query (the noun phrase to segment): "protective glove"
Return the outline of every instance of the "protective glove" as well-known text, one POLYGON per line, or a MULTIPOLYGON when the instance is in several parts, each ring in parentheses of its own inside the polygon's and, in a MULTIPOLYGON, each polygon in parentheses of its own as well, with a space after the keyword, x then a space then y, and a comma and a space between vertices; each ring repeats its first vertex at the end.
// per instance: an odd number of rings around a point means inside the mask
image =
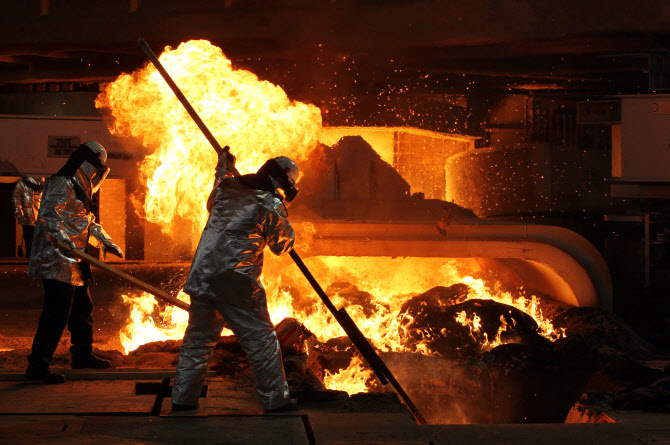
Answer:
POLYGON ((118 246, 111 242, 108 242, 101 245, 103 259, 106 259, 106 254, 108 250, 111 254, 112 254, 120 258, 123 258, 124 254, 123 252, 118 246))
POLYGON ((236 163, 236 157, 230 151, 230 147, 226 145, 224 148, 225 154, 226 152, 227 159, 230 164, 234 166, 236 163))
POLYGON ((61 240, 61 242, 67 245, 67 250, 74 250, 77 248, 74 242, 68 239, 64 239, 66 240, 61 240))
POLYGON ((226 145, 222 150, 217 150, 218 160, 216 168, 217 171, 222 170, 230 170, 234 166, 236 162, 236 158, 230 151, 230 147, 226 145))

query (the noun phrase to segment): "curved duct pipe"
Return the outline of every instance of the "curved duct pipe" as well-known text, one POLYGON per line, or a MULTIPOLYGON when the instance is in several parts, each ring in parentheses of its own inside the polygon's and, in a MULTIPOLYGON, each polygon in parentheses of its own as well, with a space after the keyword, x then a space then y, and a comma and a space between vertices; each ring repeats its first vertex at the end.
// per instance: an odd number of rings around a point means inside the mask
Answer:
POLYGON ((304 255, 345 256, 434 257, 453 258, 480 258, 495 259, 514 269, 525 282, 533 282, 557 300, 573 306, 601 308, 612 312, 612 283, 609 270, 602 256, 592 244, 577 233, 561 227, 552 226, 506 223, 458 224, 448 225, 443 236, 432 224, 396 223, 370 223, 322 221, 312 223, 315 230, 311 250, 304 255))

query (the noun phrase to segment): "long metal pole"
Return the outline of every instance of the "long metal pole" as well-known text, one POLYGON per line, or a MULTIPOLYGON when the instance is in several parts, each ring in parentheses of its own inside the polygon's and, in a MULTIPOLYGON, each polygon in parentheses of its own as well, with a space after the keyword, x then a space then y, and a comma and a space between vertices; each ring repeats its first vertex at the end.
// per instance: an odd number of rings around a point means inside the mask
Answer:
POLYGON ((346 312, 344 308, 337 309, 323 290, 294 249, 289 252, 291 257, 327 307, 339 323, 380 380, 383 385, 390 383, 401 397, 418 423, 423 425, 427 423, 425 419, 396 379, 393 374, 360 331, 346 312))
POLYGON ((87 263, 98 267, 112 273, 160 299, 167 303, 175 306, 186 311, 189 311, 189 304, 174 297, 155 287, 121 271, 79 249, 71 249, 69 245, 59 240, 56 242, 62 248, 70 252, 87 263))
MULTIPOLYGON (((306 278, 327 307, 346 332, 349 337, 383 384, 391 383, 408 407, 414 417, 419 424, 426 424, 426 421, 385 364, 356 326, 344 309, 337 309, 332 303, 296 252, 292 250, 290 255, 306 278)), ((140 38, 138 42, 145 53, 156 67, 187 111, 218 153, 224 150, 229 158, 233 158, 228 146, 222 149, 214 137, 155 55, 144 39, 140 38)), ((229 162, 233 176, 241 176, 234 166, 233 162, 229 162)))

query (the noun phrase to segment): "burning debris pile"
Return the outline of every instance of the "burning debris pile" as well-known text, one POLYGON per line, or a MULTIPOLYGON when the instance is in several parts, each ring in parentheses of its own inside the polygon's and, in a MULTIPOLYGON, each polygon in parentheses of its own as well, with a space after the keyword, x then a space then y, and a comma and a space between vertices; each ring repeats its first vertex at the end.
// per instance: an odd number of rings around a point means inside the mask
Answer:
MULTIPOLYGON (((617 318, 592 308, 568 308, 547 299, 535 302, 558 314, 554 321, 557 334, 551 339, 544 335, 537 322, 528 314, 512 306, 488 299, 468 299, 473 290, 461 283, 447 287, 436 287, 405 302, 400 316, 412 318, 410 324, 398 323, 408 334, 407 350, 415 349, 418 344, 424 345, 424 352, 381 352, 382 357, 430 423, 496 423, 563 422, 580 395, 593 391, 590 397, 602 397, 602 391, 619 390, 607 396, 618 407, 647 405, 652 409, 667 409, 667 393, 668 367, 665 372, 645 366, 646 361, 654 357, 654 350, 617 318), (653 385, 646 389, 635 389, 641 385, 653 385)), ((366 366, 362 366, 357 354, 346 336, 319 342, 308 336, 312 342, 309 348, 311 376, 341 377, 345 381, 363 381, 367 392, 385 391, 366 366)), ((338 282, 336 287, 343 290, 353 301, 369 301, 363 291, 357 294, 353 286, 338 282)))
MULTIPOLYGON (((429 423, 494 423, 563 422, 573 406, 571 421, 589 421, 589 410, 636 408, 666 410, 668 373, 646 366, 646 361, 655 357, 655 351, 615 317, 592 308, 567 307, 546 297, 525 298, 519 293, 513 298, 502 293, 486 298, 478 280, 462 278, 456 283, 430 287, 426 292, 410 294, 399 284, 397 293, 383 293, 381 300, 372 289, 363 290, 351 283, 364 280, 347 277, 332 282, 326 288, 330 298, 347 309, 429 423), (552 320, 536 320, 529 312, 530 307, 552 314, 552 320), (548 323, 553 325, 552 335, 544 328, 548 323), (396 345, 397 340, 405 340, 404 346, 396 345)), ((284 358, 284 364, 292 393, 301 400, 346 405, 356 393, 388 394, 390 387, 381 385, 353 347, 350 340, 334 328, 334 321, 321 312, 320 302, 285 275, 283 285, 272 287, 270 304, 284 358), (296 305, 288 315, 288 297, 296 305)), ((174 339, 152 340, 147 337, 126 353, 120 345, 115 351, 108 345, 119 344, 119 339, 97 339, 96 353, 111 360, 115 368, 175 368, 184 328, 172 325, 177 319, 160 319, 156 306, 140 318, 153 318, 156 329, 172 333, 174 339)), ((244 389, 253 386, 250 368, 235 338, 224 333, 216 347, 210 369, 244 389)), ((1 338, 0 367, 7 369, 23 369, 30 346, 30 342, 1 338)), ((69 367, 68 343, 64 340, 55 355, 54 368, 69 367)), ((132 337, 130 309, 126 306, 124 335, 132 337)), ((361 264, 358 268, 363 275, 371 273, 361 264)), ((321 259, 331 264, 335 259, 321 259)))
POLYGON ((529 315, 516 308, 492 300, 480 299, 467 300, 470 290, 466 284, 457 284, 449 287, 438 287, 410 300, 402 306, 401 313, 412 321, 408 327, 409 344, 414 345, 424 343, 429 350, 442 357, 451 358, 465 357, 483 349, 488 350, 498 345, 509 343, 532 344, 549 341, 540 335, 538 323, 529 315))
MULTIPOLYGON (((654 356, 654 350, 614 317, 592 308, 571 308, 545 297, 525 298, 521 295, 487 294, 480 281, 467 277, 454 284, 433 287, 420 294, 385 294, 381 300, 372 292, 360 289, 350 281, 334 280, 325 290, 338 305, 344 305, 415 403, 430 423, 492 423, 563 422, 574 403, 586 392, 631 389, 644 382, 630 375, 635 363, 634 375, 658 378, 659 373, 644 366, 644 361, 654 356), (532 316, 545 311, 553 315, 553 321, 532 316)), ((325 314, 316 298, 285 275, 275 295, 270 292, 270 308, 282 347, 286 372, 294 395, 305 401, 345 401, 358 392, 374 393, 391 390, 378 382, 373 373, 334 321, 325 314)), ((169 340, 141 345, 126 355, 116 352, 101 352, 117 366, 172 367, 176 362, 179 340, 169 340)), ((243 354, 232 336, 224 336, 217 347, 210 367, 220 375, 250 385, 250 371, 243 354)), ((364 266, 359 266, 362 275, 370 274, 364 266)), ((321 259, 328 264, 335 259, 321 259)))

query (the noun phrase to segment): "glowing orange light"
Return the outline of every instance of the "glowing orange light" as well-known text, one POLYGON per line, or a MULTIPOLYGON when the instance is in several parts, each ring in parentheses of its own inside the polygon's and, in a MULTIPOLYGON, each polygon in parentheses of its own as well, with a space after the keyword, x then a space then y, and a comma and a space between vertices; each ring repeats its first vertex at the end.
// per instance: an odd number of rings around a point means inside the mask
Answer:
MULTIPOLYGON (((278 155, 288 155, 296 161, 306 158, 316 144, 321 124, 320 110, 314 106, 289 100, 284 90, 247 71, 235 69, 220 49, 203 40, 185 42, 173 50, 169 48, 160 56, 160 60, 221 145, 229 145, 238 160, 237 167, 243 173, 253 172, 269 158, 278 155)), ((96 100, 96 106, 108 110, 113 118, 109 128, 114 135, 137 138, 152 152, 140 163, 141 181, 147 188, 144 210, 148 221, 160 225, 165 233, 172 235, 177 217, 193 222, 193 233, 200 234, 207 218, 206 201, 212 187, 216 154, 154 67, 150 64, 135 73, 118 76, 96 100)), ((440 259, 367 257, 351 258, 323 257, 305 259, 324 289, 336 281, 354 282, 360 291, 369 293, 369 304, 374 310, 350 302, 339 294, 332 295, 335 306, 344 306, 363 333, 381 351, 404 351, 433 354, 425 344, 417 344, 409 351, 406 339, 411 319, 400 315, 402 305, 414 296, 437 286, 447 286, 462 282, 471 288, 469 298, 485 298, 511 305, 531 315, 541 327, 542 334, 553 339, 560 335, 543 316, 535 299, 514 298, 509 294, 487 288, 483 281, 457 274, 455 263, 440 259)), ((345 334, 316 296, 292 263, 266 255, 263 282, 267 290, 271 319, 276 323, 287 317, 297 318, 322 341, 345 334), (298 305, 292 292, 298 292, 304 301, 298 305)), ((187 312, 171 308, 161 311, 152 297, 147 294, 139 297, 123 297, 132 306, 131 319, 121 334, 123 352, 127 353, 145 342, 182 338, 187 321, 187 312)), ((326 383, 329 388, 346 390, 351 393, 365 391, 371 374, 355 355, 348 368, 335 374, 326 373, 326 383)), ((471 317, 459 314, 459 321, 470 324, 473 330, 479 328, 476 313, 471 317)), ((488 348, 499 342, 504 323, 495 339, 487 339, 488 348)))
MULTIPOLYGON (((243 174, 255 171, 269 158, 280 155, 287 155, 297 162, 305 158, 315 146, 321 125, 321 111, 315 106, 290 100, 280 87, 259 79, 251 72, 234 68, 219 48, 204 40, 197 40, 183 43, 173 50, 168 48, 158 58, 221 145, 229 145, 237 160, 237 168, 243 174)), ((201 231, 207 219, 206 200, 212 188, 214 167, 217 161, 216 153, 153 65, 149 64, 144 68, 131 74, 123 74, 107 86, 96 100, 96 107, 108 109, 113 117, 109 130, 117 136, 139 138, 144 146, 154 151, 141 164, 142 181, 148 188, 145 203, 146 219, 159 224, 167 234, 173 230, 173 222, 177 216, 193 222, 195 234, 201 231)))

